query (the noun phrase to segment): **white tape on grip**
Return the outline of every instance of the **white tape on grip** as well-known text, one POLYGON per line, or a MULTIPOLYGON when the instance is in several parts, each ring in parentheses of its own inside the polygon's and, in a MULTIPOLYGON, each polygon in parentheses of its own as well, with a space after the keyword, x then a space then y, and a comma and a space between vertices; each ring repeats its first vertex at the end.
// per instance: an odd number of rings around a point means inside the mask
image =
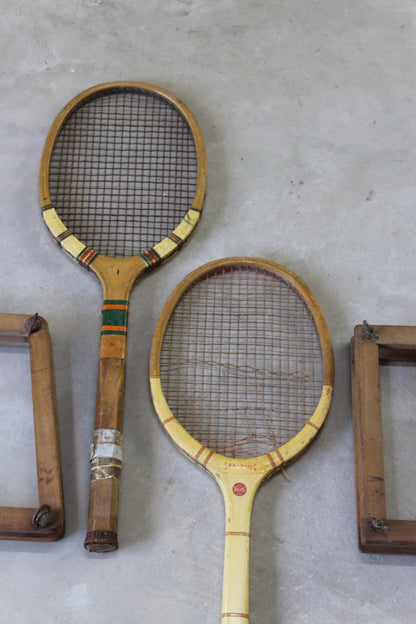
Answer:
POLYGON ((116 460, 122 463, 122 434, 118 430, 112 429, 97 429, 94 434, 94 442, 91 448, 90 462, 101 459, 116 460))

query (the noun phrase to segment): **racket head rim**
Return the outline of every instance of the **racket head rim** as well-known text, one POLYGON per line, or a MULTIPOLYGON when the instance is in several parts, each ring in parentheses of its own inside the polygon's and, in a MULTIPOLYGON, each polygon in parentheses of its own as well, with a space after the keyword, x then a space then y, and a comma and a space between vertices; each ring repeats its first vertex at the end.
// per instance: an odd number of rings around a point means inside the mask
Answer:
POLYGON ((264 478, 295 460, 304 452, 319 433, 326 419, 332 399, 334 380, 334 360, 332 343, 327 323, 317 300, 307 285, 294 273, 282 265, 263 259, 243 256, 226 258, 209 262, 189 273, 175 288, 169 296, 160 314, 153 337, 150 354, 150 383, 153 402, 159 420, 166 432, 177 447, 193 461, 214 474, 218 471, 225 470, 227 464, 233 464, 237 470, 247 470, 255 462, 257 471, 264 474, 264 478), (246 458, 226 456, 211 450, 191 435, 179 421, 171 410, 163 392, 160 375, 160 357, 164 338, 169 320, 184 294, 196 283, 205 276, 222 267, 232 268, 237 266, 252 267, 266 270, 286 279, 295 289, 307 306, 315 323, 321 346, 324 372, 321 396, 312 416, 300 431, 284 444, 266 454, 246 458))
POLYGON ((43 218, 50 233, 55 240, 70 257, 88 268, 97 256, 122 262, 137 257, 143 257, 145 266, 150 269, 167 259, 177 251, 190 237, 199 221, 203 206, 206 190, 206 173, 207 169, 205 144, 200 126, 195 116, 191 110, 182 100, 166 89, 147 82, 129 81, 115 81, 100 83, 88 88, 75 95, 60 111, 55 118, 48 132, 42 151, 39 173, 39 195, 43 218), (54 147, 59 133, 65 122, 83 102, 112 90, 119 91, 126 89, 150 92, 165 99, 176 108, 185 120, 190 130, 194 141, 198 167, 196 187, 193 201, 184 217, 166 237, 162 239, 150 249, 142 249, 139 253, 129 256, 109 256, 89 247, 67 228, 66 224, 62 221, 52 201, 49 186, 49 170, 54 147), (80 260, 80 255, 86 252, 91 258, 87 264, 80 260), (151 262, 147 261, 149 256, 153 258, 151 262))
POLYGON ((294 461, 304 453, 319 433, 326 419, 332 399, 333 387, 324 384, 320 400, 311 418, 297 434, 283 445, 266 454, 244 458, 227 456, 211 450, 193 437, 183 426, 172 412, 164 396, 159 377, 151 377, 150 382, 153 403, 160 422, 170 439, 181 452, 195 463, 214 475, 228 471, 239 472, 253 472, 266 478, 294 461))

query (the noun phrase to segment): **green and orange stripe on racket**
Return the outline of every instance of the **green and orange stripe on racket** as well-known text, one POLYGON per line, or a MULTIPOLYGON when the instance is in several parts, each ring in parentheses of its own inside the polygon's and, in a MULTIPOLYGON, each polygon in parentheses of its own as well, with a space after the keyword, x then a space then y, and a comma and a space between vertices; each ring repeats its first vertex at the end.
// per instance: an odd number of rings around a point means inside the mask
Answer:
POLYGON ((195 117, 185 104, 166 90, 145 83, 115 82, 92 87, 73 98, 56 117, 46 140, 40 167, 40 196, 44 220, 53 236, 65 252, 95 274, 102 284, 104 296, 94 435, 91 457, 89 516, 85 547, 91 551, 109 551, 118 548, 117 529, 119 486, 122 457, 122 432, 129 297, 134 284, 142 275, 174 254, 190 236, 199 220, 206 188, 206 159, 203 138, 195 117))

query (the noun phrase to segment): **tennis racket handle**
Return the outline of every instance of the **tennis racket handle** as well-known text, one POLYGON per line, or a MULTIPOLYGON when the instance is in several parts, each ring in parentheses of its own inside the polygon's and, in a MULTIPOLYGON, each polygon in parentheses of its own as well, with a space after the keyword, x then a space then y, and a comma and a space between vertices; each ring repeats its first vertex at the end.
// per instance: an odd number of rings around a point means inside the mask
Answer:
POLYGON ((250 537, 249 531, 240 531, 232 534, 226 531, 225 542, 223 587, 222 610, 221 624, 248 624, 249 620, 249 559, 250 537))
POLYGON ((220 484, 224 496, 226 520, 225 537, 222 606, 222 624, 248 624, 249 620, 249 559, 251 511, 255 493, 260 483, 260 479, 251 475, 247 478, 236 478, 231 475, 223 475, 220 484))
POLYGON ((91 465, 88 527, 84 545, 87 550, 95 552, 106 552, 118 549, 117 528, 119 492, 122 458, 122 426, 124 406, 125 358, 110 357, 100 358, 97 388, 97 393, 94 440, 91 449, 90 461, 91 465))
POLYGON ((116 483, 104 482, 91 482, 90 487, 90 495, 88 527, 86 537, 84 543, 84 547, 91 552, 109 552, 118 549, 117 527, 118 511, 119 485, 119 479, 116 483))

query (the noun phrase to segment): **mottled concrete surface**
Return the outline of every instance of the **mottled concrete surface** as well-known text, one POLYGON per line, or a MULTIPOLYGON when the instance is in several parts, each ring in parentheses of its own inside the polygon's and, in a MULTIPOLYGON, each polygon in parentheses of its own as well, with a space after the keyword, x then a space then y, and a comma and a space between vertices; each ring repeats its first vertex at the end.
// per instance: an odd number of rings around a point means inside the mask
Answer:
MULTIPOLYGON (((0 621, 13 624, 86 623, 212 624, 220 621, 224 519, 221 493, 211 478, 184 458, 164 435, 153 411, 148 382, 148 357, 153 330, 168 292, 192 269, 212 259, 233 255, 257 255, 287 266, 306 281, 324 310, 334 343, 336 370, 335 398, 324 431, 310 450, 287 470, 290 482, 280 473, 261 487, 253 509, 250 598, 252 623, 413 624, 416 595, 416 556, 361 555, 357 548, 348 343, 355 325, 366 319, 375 324, 416 325, 415 159, 416 155, 416 7, 410 0, 319 1, 171 0, 37 0, 3 0, 0 4, 1 174, 0 234, 1 238, 0 311, 40 314, 48 320, 53 340, 67 527, 66 536, 58 543, 0 542, 0 621), (76 93, 99 82, 123 79, 146 81, 163 86, 185 100, 198 118, 207 144, 208 189, 203 218, 191 241, 174 259, 136 286, 131 302, 125 420, 125 459, 120 502, 119 551, 104 555, 88 554, 83 548, 87 511, 90 442, 92 433, 99 340, 101 293, 97 280, 61 253, 45 229, 39 207, 37 179, 43 141, 57 112, 76 93)), ((6 352, 1 356, 1 409, 2 471, 0 504, 36 506, 36 485, 26 357, 6 352)), ((416 519, 415 446, 396 442, 414 437, 414 369, 395 369, 382 378, 388 417, 386 428, 392 515, 416 519)))

